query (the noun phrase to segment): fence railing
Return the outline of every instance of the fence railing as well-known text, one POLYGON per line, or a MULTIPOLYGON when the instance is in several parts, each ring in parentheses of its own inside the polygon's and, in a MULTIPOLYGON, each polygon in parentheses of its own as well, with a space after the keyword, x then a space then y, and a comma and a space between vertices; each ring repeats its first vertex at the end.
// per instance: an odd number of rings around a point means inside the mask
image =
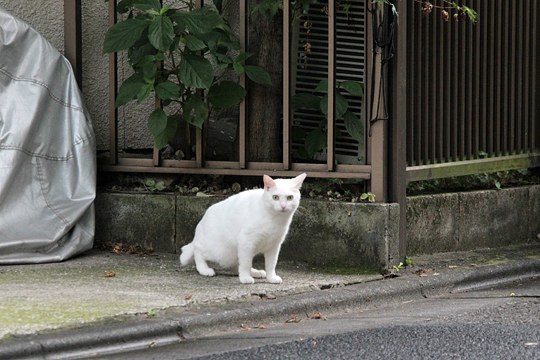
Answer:
MULTIPOLYGON (((118 84, 118 59, 116 54, 111 54, 109 64, 109 113, 110 135, 109 156, 104 162, 101 158, 100 169, 104 171, 123 172, 209 174, 232 175, 261 175, 269 172, 278 176, 290 176, 302 172, 307 172, 308 176, 326 178, 343 178, 370 179, 372 166, 368 164, 347 164, 336 161, 335 132, 336 127, 335 110, 335 89, 336 77, 335 56, 336 42, 335 33, 336 5, 330 1, 327 8, 328 18, 327 32, 328 38, 327 64, 328 69, 326 78, 328 82, 328 115, 326 119, 327 143, 322 159, 314 163, 295 160, 291 154, 292 138, 291 129, 292 125, 291 114, 291 72, 294 47, 291 43, 291 3, 285 0, 283 8, 283 102, 282 125, 282 162, 255 162, 245 160, 250 158, 247 153, 246 138, 250 120, 246 108, 246 101, 240 103, 237 135, 238 159, 230 161, 212 161, 204 157, 205 137, 202 130, 196 128, 194 158, 185 160, 164 159, 159 149, 153 149, 152 157, 130 154, 126 157, 118 145, 118 112, 114 105, 118 84)), ((239 1, 238 9, 240 16, 239 36, 242 49, 247 49, 247 33, 249 17, 249 10, 245 1, 239 1)), ((109 12, 110 26, 116 21, 116 1, 109 1, 109 12)), ((367 36, 363 34, 364 38, 358 40, 358 46, 364 46, 367 36)), ((246 81, 242 76, 239 80, 241 85, 246 86, 246 81)))

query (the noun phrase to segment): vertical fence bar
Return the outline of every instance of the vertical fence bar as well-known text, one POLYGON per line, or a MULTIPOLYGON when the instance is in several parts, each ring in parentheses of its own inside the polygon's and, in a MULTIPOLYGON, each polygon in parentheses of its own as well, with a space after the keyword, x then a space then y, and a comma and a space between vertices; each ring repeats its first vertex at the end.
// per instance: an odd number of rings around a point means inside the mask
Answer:
POLYGON ((422 101, 423 107, 421 115, 422 119, 422 136, 421 140, 422 144, 421 149, 421 164, 425 165, 429 164, 429 145, 430 121, 429 106, 431 102, 431 95, 429 91, 430 81, 430 73, 429 68, 431 64, 430 57, 431 59, 430 46, 430 29, 431 17, 425 17, 422 22, 423 44, 424 49, 422 63, 425 65, 422 73, 423 82, 422 80, 422 101))
MULTIPOLYGON (((472 100, 472 105, 474 108, 471 112, 471 117, 474 124, 473 129, 474 133, 472 141, 473 142, 471 158, 478 158, 478 154, 480 149, 480 132, 481 112, 480 110, 483 102, 481 88, 480 90, 481 67, 480 65, 481 57, 480 53, 482 46, 486 46, 480 41, 481 25, 477 24, 473 26, 473 39, 471 39, 472 47, 472 51, 470 55, 472 64, 471 69, 474 79, 473 89, 471 95, 472 100)), ((480 11, 480 3, 477 1, 473 2, 476 10, 480 11)))
POLYGON ((517 73, 520 66, 518 66, 519 58, 523 54, 519 53, 517 43, 519 40, 517 36, 518 32, 518 27, 519 25, 516 18, 518 15, 517 8, 522 1, 518 1, 511 5, 511 21, 510 56, 509 60, 511 64, 509 68, 511 81, 510 89, 509 118, 509 130, 508 134, 509 148, 508 154, 516 154, 516 129, 519 118, 516 114, 518 110, 517 102, 522 100, 517 95, 519 86, 517 73))
POLYGON ((447 99, 452 97, 452 71, 453 71, 451 59, 452 41, 452 30, 451 24, 445 24, 446 28, 444 30, 444 45, 443 50, 445 55, 441 62, 444 64, 445 69, 443 73, 444 75, 444 89, 442 95, 446 101, 443 109, 444 129, 445 136, 443 138, 444 150, 445 155, 443 160, 447 162, 452 160, 452 146, 451 148, 452 140, 451 142, 452 128, 451 124, 452 120, 451 112, 452 108, 450 103, 447 99))
MULTIPOLYGON (((503 50, 502 57, 503 55, 501 68, 503 72, 503 98, 501 99, 503 103, 502 122, 501 136, 502 140, 502 155, 507 155, 509 148, 509 129, 510 125, 509 123, 510 117, 509 115, 511 110, 509 105, 510 93, 512 91, 510 74, 512 65, 510 48, 511 44, 510 32, 513 32, 512 23, 511 19, 512 15, 511 9, 514 5, 510 6, 510 1, 504 1, 504 9, 502 12, 506 17, 505 21, 509 23, 511 31, 503 30, 503 41, 502 46, 503 50)), ((499 20, 503 22, 502 15, 499 20)))
MULTIPOLYGON (((160 157, 161 159, 160 149, 154 146, 153 148, 152 161, 153 166, 158 167, 156 166, 160 166, 160 157)), ((157 109, 162 107, 162 102, 159 100, 156 95, 154 107, 157 109)))
MULTIPOLYGON (((399 240, 397 254, 394 249, 389 249, 389 254, 392 258, 393 262, 399 263, 407 254, 406 199, 407 178, 406 174, 407 160, 407 151, 403 150, 408 147, 407 140, 407 125, 408 109, 410 105, 409 98, 414 98, 414 94, 409 91, 410 88, 408 82, 410 70, 409 64, 410 31, 397 31, 396 35, 397 39, 396 56, 392 61, 393 81, 393 98, 392 109, 394 110, 391 116, 390 127, 389 131, 391 138, 389 146, 389 179, 389 201, 398 203, 400 208, 399 221, 399 240), (399 260, 394 257, 397 255, 399 260)), ((410 29, 410 23, 412 16, 409 17, 408 6, 406 1, 397 2, 400 23, 404 25, 406 29, 410 29)))
POLYGON ((468 160, 473 157, 473 150, 475 142, 474 139, 476 131, 474 124, 477 119, 473 115, 473 113, 478 106, 477 102, 472 100, 475 93, 474 82, 475 77, 479 75, 474 72, 473 62, 474 54, 473 40, 474 42, 474 30, 469 22, 466 22, 465 58, 467 59, 466 64, 466 72, 465 76, 466 86, 464 109, 466 116, 464 120, 466 123, 466 131, 467 133, 465 138, 466 142, 465 149, 466 153, 464 158, 468 160))
MULTIPOLYGON (((421 27, 423 19, 415 15, 416 21, 414 25, 414 30, 416 38, 415 48, 413 50, 415 61, 415 90, 415 94, 421 94, 422 82, 422 68, 423 64, 421 60, 421 47, 423 42, 423 38, 421 30, 421 27)), ((422 116, 421 101, 415 101, 414 131, 416 136, 414 142, 414 165, 422 165, 421 156, 422 132, 422 116)))
POLYGON ((437 148, 435 157, 436 159, 435 163, 440 163, 444 161, 444 129, 445 125, 444 102, 444 88, 445 80, 444 82, 445 65, 444 42, 442 37, 444 33, 443 21, 437 21, 436 41, 436 51, 439 57, 434 71, 435 71, 437 78, 437 85, 433 93, 438 95, 438 99, 436 107, 436 113, 438 125, 437 128, 437 137, 436 146, 437 148))
POLYGON ((81 0, 64 0, 64 53, 66 57, 70 62, 72 66, 78 86, 82 89, 82 40, 81 17, 81 0))
MULTIPOLYGON (((239 165, 242 169, 246 167, 246 134, 247 130, 246 123, 246 111, 247 95, 239 106, 239 165)), ((246 4, 247 0, 239 0, 239 7, 240 16, 239 21, 239 29, 240 49, 242 52, 246 51, 247 37, 247 20, 246 22, 247 11, 246 4)), ((246 89, 246 77, 244 72, 239 77, 239 84, 246 89)))
MULTIPOLYGON (((495 58, 500 60, 497 63, 497 71, 496 76, 497 78, 496 95, 495 99, 496 103, 495 126, 495 144, 496 150, 495 154, 499 156, 503 154, 503 145, 501 141, 501 127, 503 124, 504 109, 503 104, 504 98, 503 89, 504 85, 503 81, 504 71, 504 45, 503 26, 497 26, 497 49, 495 58)), ((500 24, 501 18, 498 14, 497 9, 501 9, 503 5, 501 1, 497 1, 498 6, 494 11, 494 21, 496 24, 500 24)))
POLYGON ((328 68, 327 72, 328 86, 327 133, 327 167, 328 171, 333 171, 334 167, 334 139, 335 117, 335 14, 335 5, 334 1, 328 1, 328 68))
POLYGON ((388 185, 387 170, 387 121, 383 119, 386 114, 384 114, 386 97, 385 90, 383 84, 383 63, 382 65, 383 50, 373 41, 373 16, 376 16, 378 24, 386 24, 389 16, 386 11, 386 5, 381 5, 380 10, 377 4, 372 4, 374 15, 368 17, 368 48, 373 49, 372 54, 369 58, 368 69, 373 69, 368 74, 368 99, 372 104, 369 110, 370 115, 369 118, 370 122, 369 157, 372 168, 370 183, 371 192, 375 194, 377 202, 387 202, 387 183, 388 185))
POLYGON ((459 109, 458 114, 460 126, 459 139, 458 137, 459 145, 459 160, 467 160, 467 147, 469 131, 468 133, 467 108, 467 95, 470 91, 469 87, 471 82, 471 79, 467 77, 467 42, 469 35, 467 22, 463 22, 459 24, 460 36, 458 37, 459 47, 459 63, 461 68, 460 75, 458 82, 460 96, 460 100, 458 106, 459 109))
MULTIPOLYGON (((489 78, 488 79, 489 70, 488 39, 489 23, 490 21, 487 10, 488 5, 483 1, 480 1, 480 12, 486 14, 480 23, 481 29, 481 39, 479 43, 481 48, 481 53, 478 60, 481 65, 481 92, 482 96, 481 109, 481 135, 480 150, 487 153, 488 147, 488 134, 487 121, 489 114, 488 100, 489 78)), ((489 36, 490 39, 493 36, 489 36)))
MULTIPOLYGON (((407 97, 407 105, 410 116, 406 116, 407 124, 407 165, 411 166, 415 165, 414 156, 415 132, 415 125, 414 121, 415 117, 415 110, 414 106, 415 104, 414 97, 412 96, 407 97)), ((406 50, 407 62, 412 68, 415 64, 414 49, 416 45, 416 38, 414 29, 415 19, 414 12, 408 10, 411 15, 408 17, 408 21, 404 23, 407 28, 408 40, 409 47, 406 50)), ((415 93, 415 71, 413 67, 408 73, 407 91, 411 93, 415 93)), ((407 2, 407 8, 414 4, 407 2)))
POLYGON ((538 100, 538 90, 537 67, 539 66, 537 54, 538 48, 538 1, 534 0, 531 4, 532 9, 531 13, 532 23, 531 32, 532 36, 531 43, 532 54, 531 65, 531 89, 532 95, 530 99, 531 115, 529 118, 530 124, 530 151, 540 151, 540 126, 538 126, 536 117, 538 100))
MULTIPOLYGON (((458 40, 459 38, 459 29, 457 25, 452 22, 452 35, 453 35, 451 43, 453 47, 451 56, 452 62, 453 71, 450 78, 453 88, 452 99, 459 99, 459 88, 458 77, 461 71, 459 67, 459 49, 461 45, 458 40)), ((451 106, 452 120, 452 161, 459 161, 459 132, 460 128, 459 119, 459 110, 451 106)))
POLYGON ((523 75, 524 73, 523 100, 524 107, 523 116, 523 132, 522 134, 523 140, 522 148, 523 152, 527 152, 530 148, 529 137, 528 138, 529 130, 530 106, 530 95, 532 90, 530 85, 531 83, 531 77, 530 75, 532 70, 531 63, 531 53, 535 50, 531 46, 531 32, 530 30, 532 26, 530 20, 532 15, 531 0, 526 0, 525 11, 523 15, 524 23, 524 28, 525 30, 523 35, 524 49, 524 58, 523 75))
POLYGON ((286 170, 290 168, 290 65, 290 1, 284 1, 283 4, 283 168, 286 170))
MULTIPOLYGON (((204 158, 203 160, 204 154, 204 144, 203 129, 196 127, 195 130, 195 161, 197 168, 202 168, 203 166, 204 158)), ((199 8, 203 7, 204 5, 204 0, 196 0, 195 2, 195 6, 199 8)))
POLYGON ((488 108, 488 114, 487 118, 488 126, 487 130, 488 138, 487 150, 485 151, 490 155, 495 153, 495 132, 494 128, 495 124, 495 113, 496 115, 495 106, 496 71, 495 69, 496 65, 495 58, 495 47, 496 41, 494 9, 497 5, 490 2, 486 11, 488 15, 489 27, 489 34, 492 34, 487 38, 489 39, 488 52, 488 69, 489 67, 488 77, 489 87, 488 85, 489 92, 487 93, 488 103, 487 110, 488 108))
POLYGON ((518 7, 516 11, 515 16, 522 21, 517 22, 516 37, 515 64, 515 79, 514 79, 516 90, 516 96, 518 104, 514 105, 514 112, 516 120, 515 129, 515 142, 513 148, 513 153, 521 153, 522 147, 522 123, 524 118, 522 115, 525 107, 523 101, 523 95, 522 91, 523 87, 523 68, 525 68, 524 64, 523 33, 523 24, 525 16, 523 12, 523 1, 519 1, 515 6, 518 7))
MULTIPOLYGON (((108 69, 109 80, 108 93, 108 110, 109 132, 109 146, 110 156, 109 160, 111 165, 114 165, 118 163, 118 112, 115 104, 115 100, 117 92, 117 81, 118 83, 117 70, 118 66, 117 59, 117 53, 114 52, 109 54, 108 69)), ((116 5, 116 0, 110 0, 108 4, 108 23, 109 27, 113 26, 116 22, 117 18, 116 5)))

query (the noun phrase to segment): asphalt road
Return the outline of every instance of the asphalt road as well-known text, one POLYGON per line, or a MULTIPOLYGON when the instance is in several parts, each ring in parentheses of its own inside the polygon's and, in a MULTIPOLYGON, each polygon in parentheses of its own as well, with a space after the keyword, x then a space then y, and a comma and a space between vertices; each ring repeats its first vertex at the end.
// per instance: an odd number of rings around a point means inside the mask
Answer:
POLYGON ((347 314, 303 314, 292 317, 293 321, 270 324, 246 324, 241 328, 226 334, 217 334, 186 340, 178 344, 112 356, 107 359, 304 359, 500 359, 540 359, 540 279, 524 283, 515 283, 495 289, 487 289, 384 306, 367 308, 361 304, 347 314))

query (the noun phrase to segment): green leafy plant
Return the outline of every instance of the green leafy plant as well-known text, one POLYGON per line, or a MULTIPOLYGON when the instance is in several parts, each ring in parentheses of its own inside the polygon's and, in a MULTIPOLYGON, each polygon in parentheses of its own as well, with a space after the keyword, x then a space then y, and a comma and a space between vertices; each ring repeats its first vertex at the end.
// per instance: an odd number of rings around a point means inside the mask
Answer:
POLYGON ((153 192, 158 191, 162 191, 166 189, 166 186, 163 181, 157 181, 153 179, 146 179, 143 183, 143 184, 146 189, 147 190, 153 192))
POLYGON ((411 258, 407 257, 405 257, 404 261, 399 263, 396 267, 396 265, 392 267, 393 270, 398 272, 403 269, 410 266, 414 266, 414 262, 415 263, 411 258))
MULTIPOLYGON (((328 103, 328 81, 325 79, 320 81, 312 93, 307 93, 303 92, 297 93, 291 97, 291 105, 294 110, 307 109, 319 111, 325 116, 320 122, 318 127, 309 132, 296 128, 294 133, 295 141, 304 142, 305 146, 305 156, 310 157, 326 148, 327 127, 328 103)), ((352 138, 360 142, 363 141, 364 132, 364 128, 361 121, 354 112, 349 110, 349 104, 347 99, 343 94, 347 94, 361 98, 364 93, 364 87, 362 83, 355 81, 345 81, 336 83, 335 100, 335 120, 343 119, 347 131, 352 138)))
POLYGON ((259 66, 246 64, 246 60, 253 54, 240 52, 240 42, 220 12, 220 1, 214 1, 215 7, 206 6, 199 8, 195 7, 194 1, 176 1, 169 5, 163 5, 157 0, 123 0, 118 3, 118 12, 126 16, 107 30, 103 48, 104 53, 109 53, 127 50, 129 63, 135 72, 120 85, 116 100, 117 108, 134 100, 141 102, 153 93, 160 104, 148 117, 148 127, 153 136, 156 148, 163 148, 174 138, 180 118, 192 125, 201 128, 214 108, 227 108, 238 104, 245 98, 246 90, 236 82, 224 79, 222 75, 228 68, 238 75, 245 74, 253 81, 262 84, 270 84, 270 75, 259 66))
POLYGON ((362 193, 360 197, 360 200, 365 201, 372 203, 375 202, 375 194, 371 192, 365 192, 367 193, 362 193))

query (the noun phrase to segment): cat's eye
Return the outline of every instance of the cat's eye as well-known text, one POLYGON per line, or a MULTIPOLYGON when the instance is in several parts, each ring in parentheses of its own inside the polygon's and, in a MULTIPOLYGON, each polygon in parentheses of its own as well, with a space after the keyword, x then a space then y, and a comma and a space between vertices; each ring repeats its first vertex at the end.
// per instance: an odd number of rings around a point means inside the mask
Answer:
POLYGON ((292 195, 288 195, 287 198, 288 201, 292 201, 293 200, 293 196, 292 195))
POLYGON ((274 201, 278 201, 279 200, 279 196, 277 195, 273 195, 272 198, 274 201))

